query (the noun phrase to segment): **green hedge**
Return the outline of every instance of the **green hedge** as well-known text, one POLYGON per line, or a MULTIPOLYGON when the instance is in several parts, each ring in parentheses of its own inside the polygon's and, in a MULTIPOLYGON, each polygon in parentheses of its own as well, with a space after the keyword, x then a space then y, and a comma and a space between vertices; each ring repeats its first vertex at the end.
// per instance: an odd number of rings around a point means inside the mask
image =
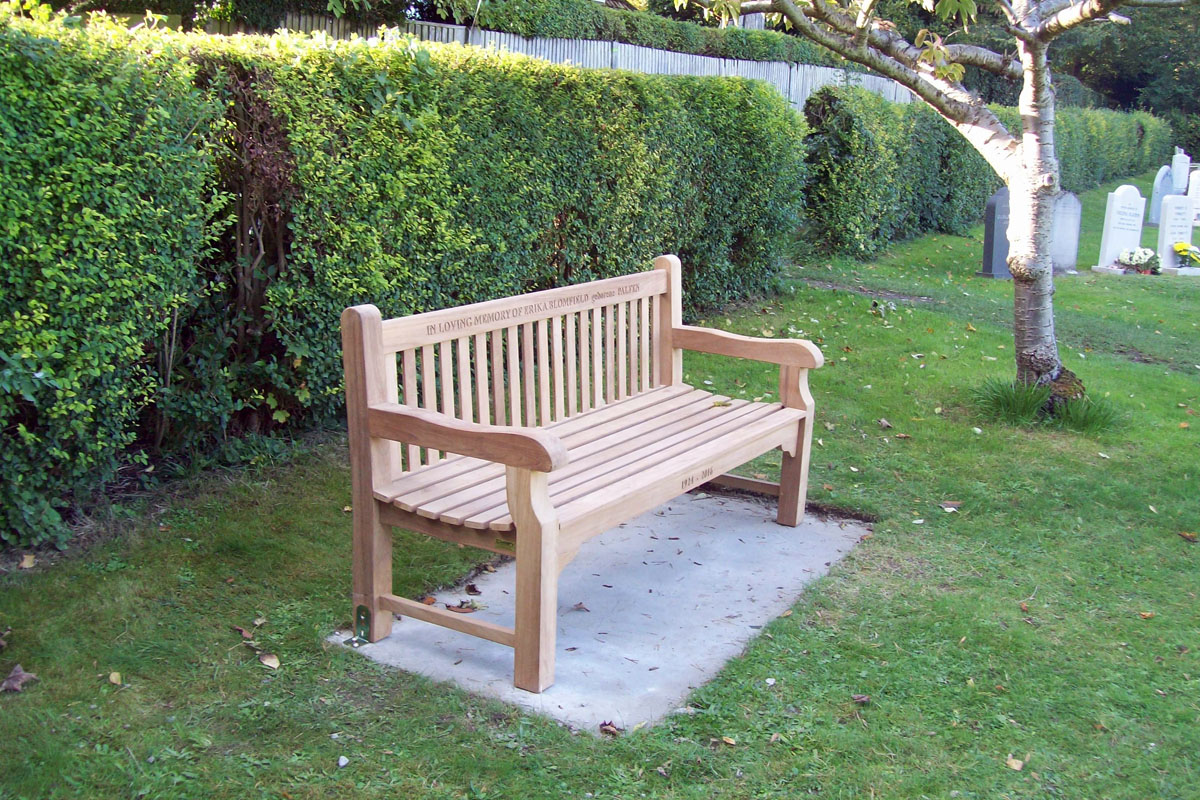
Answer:
POLYGON ((344 305, 369 301, 395 316, 645 268, 659 252, 679 252, 693 306, 718 305, 768 287, 783 257, 784 232, 797 225, 805 173, 803 120, 766 84, 732 79, 678 78, 574 69, 516 56, 412 43, 320 42, 302 36, 225 38, 126 30, 100 24, 83 32, 59 22, 15 19, 0 11, 0 118, 7 148, 0 160, 0 257, 10 266, 0 298, 0 417, 5 471, 21 479, 3 484, 4 536, 9 543, 37 543, 63 530, 48 506, 66 507, 144 449, 180 453, 209 451, 228 435, 299 423, 335 411, 342 393, 338 317, 344 305))
MULTIPOLYGON (((608 40, 672 51, 724 58, 826 65, 840 64, 843 60, 805 39, 774 31, 707 27, 646 12, 611 9, 593 0, 488 0, 480 8, 476 23, 484 28, 515 33, 530 37, 608 40)), ((475 4, 462 0, 473 10, 475 4)))
MULTIPOLYGON (((369 24, 394 24, 405 21, 412 12, 419 19, 436 22, 467 23, 486 29, 540 37, 614 41, 673 51, 725 58, 831 65, 842 63, 840 58, 804 39, 774 31, 710 27, 664 17, 651 12, 614 9, 592 0, 486 0, 481 6, 473 0, 418 0, 414 2, 378 2, 353 4, 352 0, 344 0, 346 18, 369 24)), ((227 0, 216 4, 214 13, 220 18, 244 21, 265 31, 279 27, 286 11, 327 15, 327 0, 227 0)), ((136 0, 90 0, 97 3, 130 3, 136 0)), ((176 5, 184 0, 152 0, 156 3, 176 5)))
POLYGON ((170 347, 170 321, 190 308, 204 290, 199 268, 210 243, 214 209, 212 148, 222 115, 217 97, 195 90, 195 70, 174 39, 162 38, 132 48, 124 35, 107 29, 89 32, 49 19, 45 7, 33 10, 40 20, 13 23, 11 6, 0 6, 0 254, 0 480, 0 539, 12 545, 62 537, 62 514, 73 496, 109 482, 129 460, 125 451, 137 435, 143 409, 159 392, 158 354, 170 347))
MULTIPOLYGON (((866 257, 894 242, 932 231, 960 233, 978 222, 986 200, 1002 183, 980 155, 942 119, 922 104, 893 105, 864 90, 828 87, 811 96, 804 111, 810 127, 809 148, 810 182, 807 189, 805 238, 822 249, 866 257)), ((1111 180, 1149 170, 1163 162, 1169 154, 1171 134, 1168 124, 1148 114, 1077 108, 1059 108, 1056 135, 1063 188, 1079 193, 1111 180)), ((995 108, 1010 130, 1020 123, 1016 109, 995 108)))

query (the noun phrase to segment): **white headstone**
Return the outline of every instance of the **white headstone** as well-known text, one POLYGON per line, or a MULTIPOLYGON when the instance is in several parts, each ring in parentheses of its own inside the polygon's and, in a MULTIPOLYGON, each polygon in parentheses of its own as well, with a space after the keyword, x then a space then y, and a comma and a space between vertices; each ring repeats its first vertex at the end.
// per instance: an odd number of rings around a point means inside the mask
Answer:
POLYGON ((1170 167, 1165 165, 1159 169, 1154 182, 1152 195, 1148 212, 1147 224, 1154 226, 1159 224, 1162 201, 1164 197, 1172 192, 1173 187, 1170 167))
POLYGON ((1081 203, 1075 194, 1063 191, 1056 195, 1053 214, 1051 249, 1051 256, 1054 274, 1076 274, 1082 207, 1081 203))
POLYGON ((1196 170, 1190 174, 1187 196, 1192 199, 1193 209, 1200 216, 1200 170, 1196 170))
POLYGON ((1136 248, 1140 246, 1144 212, 1146 201, 1135 186, 1126 184, 1119 187, 1108 195, 1098 267, 1102 272, 1113 266, 1122 250, 1136 248))
POLYGON ((1162 270, 1169 274, 1179 274, 1180 260, 1174 249, 1174 245, 1179 242, 1191 244, 1193 224, 1193 201, 1189 196, 1172 195, 1163 200, 1162 216, 1157 243, 1157 250, 1162 270))
POLYGON ((1189 156, 1185 153, 1177 148, 1171 164, 1171 171, 1174 193, 1182 194, 1187 191, 1190 166, 1191 161, 1189 156))

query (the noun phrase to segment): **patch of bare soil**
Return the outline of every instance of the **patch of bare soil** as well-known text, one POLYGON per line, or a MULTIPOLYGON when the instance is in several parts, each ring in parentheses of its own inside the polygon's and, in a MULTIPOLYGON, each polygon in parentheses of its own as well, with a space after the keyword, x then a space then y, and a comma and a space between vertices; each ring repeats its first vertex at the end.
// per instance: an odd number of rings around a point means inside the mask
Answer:
POLYGON ((871 289, 861 286, 841 284, 836 282, 798 277, 795 279, 814 288, 832 290, 847 291, 861 296, 879 299, 896 300, 918 303, 930 303, 945 302, 932 297, 906 294, 883 289, 871 289))

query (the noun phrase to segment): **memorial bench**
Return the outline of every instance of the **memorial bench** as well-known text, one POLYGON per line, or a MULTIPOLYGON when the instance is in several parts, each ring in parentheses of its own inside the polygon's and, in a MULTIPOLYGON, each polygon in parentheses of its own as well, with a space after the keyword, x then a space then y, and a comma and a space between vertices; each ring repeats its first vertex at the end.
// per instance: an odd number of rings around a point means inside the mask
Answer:
POLYGON ((342 323, 353 496, 353 599, 357 634, 373 642, 390 635, 394 613, 426 621, 514 647, 514 685, 536 693, 553 684, 558 575, 586 540, 698 486, 710 482, 779 496, 777 522, 797 526, 804 510, 813 410, 806 372, 823 364, 822 352, 809 341, 758 339, 682 324, 680 264, 675 256, 660 256, 651 271, 385 321, 372 304, 347 308, 342 323), (516 612, 514 628, 499 626, 392 594, 391 526, 516 557, 516 612), (681 351, 685 349, 780 364, 779 403, 763 403, 723 397, 683 384, 681 351), (723 474, 777 446, 783 449, 781 481, 777 484, 723 474))

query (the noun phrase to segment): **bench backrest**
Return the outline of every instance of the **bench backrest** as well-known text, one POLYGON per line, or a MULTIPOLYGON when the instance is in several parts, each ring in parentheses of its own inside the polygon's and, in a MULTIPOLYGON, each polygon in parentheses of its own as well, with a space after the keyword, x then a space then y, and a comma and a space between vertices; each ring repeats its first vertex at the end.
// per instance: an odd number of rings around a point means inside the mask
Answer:
MULTIPOLYGON (((540 426, 680 380, 679 359, 670 342, 670 329, 680 324, 679 261, 673 256, 663 256, 646 272, 366 324, 361 330, 353 330, 362 316, 344 315, 343 334, 347 365, 347 403, 395 402, 446 414, 465 421, 497 425, 540 426), (361 390, 351 385, 352 362, 365 373, 361 390)), ((389 456, 392 474, 439 461, 441 454, 407 443, 389 456)))

